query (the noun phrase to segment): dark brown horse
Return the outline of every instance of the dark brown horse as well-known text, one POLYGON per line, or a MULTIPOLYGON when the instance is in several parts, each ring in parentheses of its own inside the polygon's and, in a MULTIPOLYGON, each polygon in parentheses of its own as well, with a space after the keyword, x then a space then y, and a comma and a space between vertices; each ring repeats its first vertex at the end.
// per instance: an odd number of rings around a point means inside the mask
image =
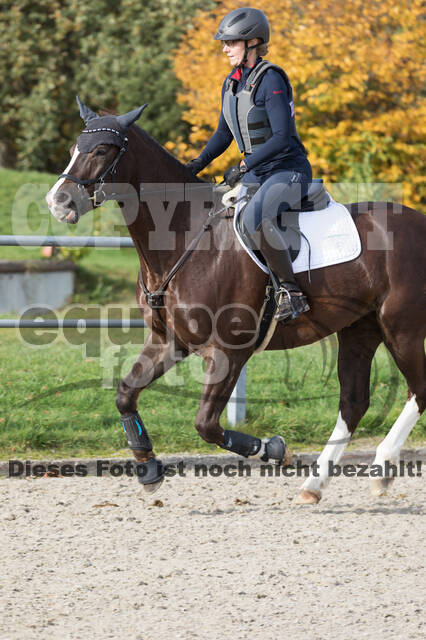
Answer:
MULTIPOLYGON (((237 453, 274 458, 272 448, 281 442, 276 437, 256 448, 254 437, 221 428, 219 419, 244 365, 253 352, 260 311, 263 304, 267 277, 254 263, 235 239, 231 217, 221 214, 221 220, 201 231, 206 220, 206 192, 211 186, 193 177, 188 169, 134 124, 143 108, 122 116, 98 116, 81 104, 79 106, 87 127, 74 147, 70 164, 46 198, 55 218, 75 224, 82 213, 101 202, 107 192, 119 202, 139 256, 141 269, 136 298, 151 332, 131 372, 118 384, 117 404, 133 453, 139 462, 155 461, 152 446, 137 410, 138 394, 179 360, 194 352, 206 361, 205 381, 195 425, 203 440, 237 453), (165 293, 147 301, 147 293, 164 289, 165 278, 200 230, 202 240, 169 282, 165 293), (125 201, 137 193, 137 209, 130 214, 125 201), (150 201, 157 191, 157 202, 150 201)), ((362 252, 356 260, 312 271, 310 282, 306 272, 297 275, 298 282, 307 295, 312 310, 286 325, 278 324, 266 349, 288 349, 313 343, 337 331, 339 344, 338 373, 341 390, 337 424, 318 460, 319 472, 306 478, 297 500, 301 503, 317 503, 328 481, 328 462, 337 463, 368 405, 371 362, 378 346, 384 341, 408 384, 409 394, 405 408, 377 450, 375 464, 396 463, 402 446, 426 405, 424 338, 426 323, 426 307, 424 298, 426 217, 410 208, 383 203, 348 204, 361 238, 362 252), (374 249, 369 249, 369 239, 374 239, 374 249)), ((375 479, 372 489, 376 495, 383 493, 393 477, 375 479)), ((161 467, 150 471, 153 485, 161 480, 161 467)))

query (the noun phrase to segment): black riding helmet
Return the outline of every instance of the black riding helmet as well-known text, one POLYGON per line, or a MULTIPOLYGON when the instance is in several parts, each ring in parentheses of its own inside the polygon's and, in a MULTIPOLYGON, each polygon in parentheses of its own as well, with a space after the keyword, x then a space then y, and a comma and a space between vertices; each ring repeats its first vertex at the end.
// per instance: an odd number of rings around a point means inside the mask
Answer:
POLYGON ((214 37, 215 40, 242 40, 247 41, 253 38, 259 38, 266 44, 269 40, 270 33, 268 21, 264 13, 257 9, 246 7, 233 10, 224 17, 220 23, 217 34, 214 37))

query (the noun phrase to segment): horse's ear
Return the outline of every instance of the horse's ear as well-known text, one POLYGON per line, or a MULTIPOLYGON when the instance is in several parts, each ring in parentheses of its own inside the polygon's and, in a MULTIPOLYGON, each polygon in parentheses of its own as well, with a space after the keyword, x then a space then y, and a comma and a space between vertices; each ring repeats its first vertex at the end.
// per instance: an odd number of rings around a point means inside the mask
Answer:
POLYGON ((98 118, 100 117, 88 107, 82 103, 77 94, 76 99, 76 100, 80 110, 80 115, 86 124, 93 119, 98 118))
POLYGON ((142 112, 148 105, 147 103, 142 106, 125 114, 117 116, 117 120, 121 127, 126 128, 130 127, 140 116, 142 112))

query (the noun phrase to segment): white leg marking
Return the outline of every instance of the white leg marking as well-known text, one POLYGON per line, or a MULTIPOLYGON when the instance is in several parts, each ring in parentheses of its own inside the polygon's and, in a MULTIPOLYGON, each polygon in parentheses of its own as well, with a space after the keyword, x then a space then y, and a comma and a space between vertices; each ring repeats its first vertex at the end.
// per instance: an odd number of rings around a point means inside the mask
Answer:
POLYGON ((310 474, 303 484, 301 489, 315 491, 321 493, 321 489, 326 487, 330 479, 329 472, 329 463, 337 464, 350 440, 351 436, 346 423, 343 419, 339 410, 338 418, 334 429, 326 445, 320 455, 317 461, 318 466, 316 475, 310 474))
POLYGON ((376 452, 376 456, 373 464, 378 464, 383 465, 386 460, 393 463, 399 461, 401 448, 420 416, 419 408, 414 394, 411 399, 406 404, 403 410, 387 435, 377 448, 376 452))
POLYGON ((373 464, 382 466, 383 472, 383 477, 373 478, 370 482, 370 492, 374 497, 386 495, 388 489, 391 485, 393 481, 393 475, 391 471, 389 476, 384 477, 384 468, 386 460, 392 464, 398 464, 402 446, 420 416, 420 414, 415 394, 406 404, 400 415, 383 441, 377 447, 375 459, 373 464))
MULTIPOLYGON (((61 177, 50 190, 46 195, 46 200, 49 208, 52 212, 52 208, 54 205, 54 196, 56 192, 66 179, 61 177)), ((73 155, 68 165, 62 173, 70 173, 71 170, 79 154, 78 149, 76 145, 73 155)))

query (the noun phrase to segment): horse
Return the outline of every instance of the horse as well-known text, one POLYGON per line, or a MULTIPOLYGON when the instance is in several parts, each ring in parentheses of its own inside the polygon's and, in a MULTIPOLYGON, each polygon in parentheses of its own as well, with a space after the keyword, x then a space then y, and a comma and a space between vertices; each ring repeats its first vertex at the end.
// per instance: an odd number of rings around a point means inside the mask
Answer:
MULTIPOLYGON (((194 426, 203 440, 248 458, 252 456, 282 464, 289 462, 284 440, 280 435, 262 441, 242 432, 223 429, 219 419, 245 364, 253 353, 268 279, 238 243, 229 214, 209 216, 214 185, 195 177, 190 170, 135 124, 146 105, 123 115, 98 115, 76 98, 86 127, 71 150, 71 162, 46 197, 50 212, 60 221, 75 224, 81 215, 102 204, 107 196, 118 201, 141 263, 136 290, 137 303, 151 332, 130 372, 118 384, 116 403, 136 463, 145 465, 146 478, 139 479, 147 490, 155 490, 165 476, 160 462, 156 459, 148 433, 137 410, 138 394, 178 362, 193 352, 205 360, 205 378, 194 426), (130 216, 126 203, 133 195, 138 203, 130 216), (152 206, 146 184, 157 199, 152 206)), ((374 464, 390 469, 388 474, 370 480, 372 495, 384 495, 394 478, 391 465, 398 463, 401 447, 426 407, 425 350, 426 307, 424 302, 426 217, 409 207, 385 202, 365 202, 346 205, 358 230, 362 248, 359 257, 344 263, 297 274, 297 282, 308 297, 311 310, 286 324, 277 323, 266 350, 292 349, 315 342, 337 332, 338 341, 338 375, 340 390, 338 417, 330 438, 319 456, 315 470, 304 481, 294 501, 298 504, 318 504, 329 481, 329 463, 337 464, 369 404, 371 362, 379 345, 384 342, 408 385, 408 398, 400 415, 376 450, 374 464), (370 238, 381 241, 381 247, 367 248, 370 238)))

